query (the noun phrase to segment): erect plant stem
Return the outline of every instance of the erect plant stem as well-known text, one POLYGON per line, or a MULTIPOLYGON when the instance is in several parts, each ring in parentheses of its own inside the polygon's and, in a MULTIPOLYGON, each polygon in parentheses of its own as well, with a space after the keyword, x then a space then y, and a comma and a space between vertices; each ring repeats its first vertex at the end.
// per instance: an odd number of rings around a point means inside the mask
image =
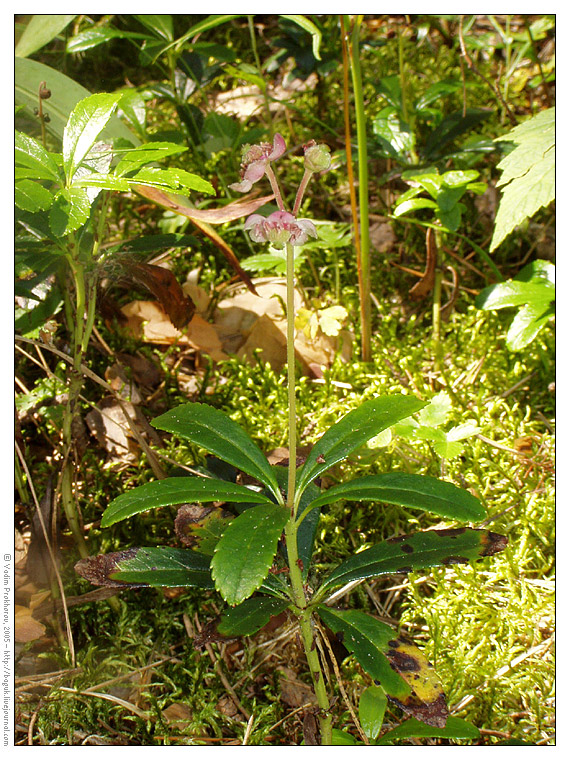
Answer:
POLYGON ((313 682, 318 704, 321 711, 319 718, 322 745, 332 745, 332 719, 329 714, 330 706, 311 622, 311 611, 308 607, 303 581, 302 566, 299 560, 297 537, 298 526, 295 519, 296 446, 296 409, 295 356, 294 339, 295 335, 294 318, 294 247, 288 243, 286 247, 287 254, 287 345, 288 399, 288 441, 289 455, 287 496, 286 505, 290 511, 290 516, 285 528, 285 536, 291 585, 295 604, 298 609, 298 618, 302 640, 313 682))

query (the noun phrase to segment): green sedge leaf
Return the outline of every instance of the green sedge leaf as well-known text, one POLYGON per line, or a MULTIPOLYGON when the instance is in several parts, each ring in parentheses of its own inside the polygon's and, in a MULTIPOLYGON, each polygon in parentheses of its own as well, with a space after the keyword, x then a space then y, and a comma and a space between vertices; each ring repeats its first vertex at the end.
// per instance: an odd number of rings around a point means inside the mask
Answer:
POLYGON ((215 553, 211 563, 212 575, 216 584, 216 588, 229 605, 238 605, 260 587, 266 577, 275 557, 278 542, 290 512, 285 507, 274 505, 251 507, 237 517, 228 527, 217 545, 215 553))
POLYGON ((332 589, 355 581, 378 576, 387 573, 402 573, 436 566, 471 562, 503 550, 509 540, 504 536, 484 530, 467 528, 457 529, 428 530, 389 539, 358 553, 342 563, 327 577, 318 592, 319 598, 332 589))
POLYGON ((440 516, 458 520, 472 521, 481 520, 487 515, 480 503, 471 493, 448 482, 427 476, 405 473, 393 472, 379 475, 365 476, 330 488, 312 502, 311 507, 322 506, 339 500, 362 501, 375 501, 396 504, 429 512, 440 516))
POLYGON ((223 501, 273 504, 267 497, 244 486, 212 478, 186 477, 174 477, 147 483, 122 494, 112 501, 103 514, 101 526, 105 528, 132 516, 154 508, 192 502, 206 502, 223 501))
POLYGON ((94 585, 122 588, 132 586, 173 587, 198 587, 208 589, 214 588, 210 570, 210 558, 188 549, 181 549, 166 547, 132 548, 117 552, 89 557, 81 560, 75 566, 76 572, 94 585))
POLYGON ((240 426, 224 413, 208 405, 192 402, 178 407, 152 420, 153 427, 172 433, 190 441, 260 481, 272 491, 281 504, 282 498, 275 475, 265 456, 240 426))
POLYGON ((356 409, 350 412, 337 423, 328 429, 312 449, 298 475, 296 490, 297 499, 309 483, 323 472, 338 462, 344 459, 353 451, 382 431, 423 408, 427 404, 411 396, 395 395, 375 398, 365 402, 356 409))
POLYGON ((216 629, 219 634, 230 637, 251 635, 259 630, 269 622, 270 618, 281 613, 290 605, 290 601, 264 597, 256 597, 246 600, 237 606, 227 610, 223 613, 221 620, 216 629))

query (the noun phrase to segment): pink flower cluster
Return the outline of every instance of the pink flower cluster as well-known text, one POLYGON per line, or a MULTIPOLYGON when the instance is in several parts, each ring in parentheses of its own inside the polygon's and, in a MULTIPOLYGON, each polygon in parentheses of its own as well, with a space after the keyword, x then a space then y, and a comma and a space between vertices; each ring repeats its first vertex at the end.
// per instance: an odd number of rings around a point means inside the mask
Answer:
POLYGON ((281 134, 276 134, 272 145, 268 143, 262 143, 254 145, 247 144, 243 146, 242 159, 240 167, 241 181, 228 186, 231 189, 240 192, 247 192, 251 189, 252 185, 263 177, 269 164, 283 155, 286 149, 286 144, 284 139, 281 134))
POLYGON ((295 246, 303 245, 311 237, 318 238, 314 223, 307 219, 297 219, 290 213, 278 210, 267 217, 257 214, 250 215, 244 225, 244 229, 248 231, 252 240, 256 242, 269 242, 278 250, 288 243, 295 246))

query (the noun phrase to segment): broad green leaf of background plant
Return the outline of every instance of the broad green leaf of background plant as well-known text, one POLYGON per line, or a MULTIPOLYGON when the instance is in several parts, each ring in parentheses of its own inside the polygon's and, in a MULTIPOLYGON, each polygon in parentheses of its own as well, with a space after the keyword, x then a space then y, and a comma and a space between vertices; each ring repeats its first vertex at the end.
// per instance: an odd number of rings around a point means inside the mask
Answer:
POLYGON ((278 540, 289 517, 289 510, 282 506, 273 504, 269 506, 264 505, 252 507, 241 514, 229 525, 217 545, 211 563, 212 573, 217 589, 227 603, 233 606, 241 603, 261 586, 268 573, 276 553, 278 540))
POLYGON ((124 39, 143 40, 148 38, 148 35, 141 33, 119 30, 109 26, 91 28, 79 33, 68 40, 66 48, 67 53, 72 54, 83 52, 115 39, 124 39))
POLYGON ((320 51, 320 44, 322 40, 322 34, 315 24, 303 15, 290 15, 280 14, 281 18, 289 19, 295 23, 310 34, 312 38, 312 52, 316 60, 321 60, 320 51))
POLYGON ((410 126, 401 120, 397 109, 393 107, 386 107, 379 112, 372 123, 372 130, 378 141, 386 154, 403 162, 409 160, 409 154, 415 147, 416 138, 410 126))
POLYGON ((521 223, 532 216, 542 207, 548 206, 555 199, 555 107, 541 112, 496 140, 514 142, 517 146, 497 164, 502 174, 497 186, 504 188, 495 220, 495 227, 489 250, 494 251, 508 235, 521 223))
POLYGON ((337 423, 328 429, 313 447, 298 475, 296 490, 296 502, 309 482, 338 462, 346 458, 351 452, 382 431, 423 408, 427 404, 412 396, 394 395, 380 397, 368 400, 347 414, 337 423))
POLYGON ((355 581, 378 576, 387 573, 402 573, 436 566, 470 562, 496 553, 504 549, 509 540, 504 536, 484 530, 468 528, 427 530, 386 540, 354 555, 340 564, 325 580, 318 591, 319 600, 332 589, 355 581))
POLYGON ((210 570, 210 558, 188 549, 182 549, 167 547, 132 548, 117 552, 89 557, 81 560, 74 566, 77 573, 95 585, 109 586, 118 588, 132 586, 171 587, 198 587, 208 589, 214 588, 210 570))
MULTIPOLYGON (((37 118, 34 114, 34 110, 38 105, 38 90, 40 82, 45 81, 52 94, 50 98, 43 103, 44 112, 49 115, 50 120, 46 125, 46 130, 58 140, 62 141, 64 131, 71 113, 79 101, 91 95, 89 91, 67 76, 46 65, 30 59, 16 57, 15 62, 15 103, 24 107, 27 117, 37 122, 37 118)), ((135 145, 139 144, 140 140, 115 116, 113 116, 99 137, 103 140, 121 138, 135 145)))
POLYGON ((275 475, 265 456, 241 427, 229 417, 220 411, 205 404, 192 402, 177 407, 154 419, 151 424, 157 428, 177 435, 192 442, 244 472, 259 480, 271 490, 281 504, 283 500, 275 475))
POLYGON ((512 307, 521 307, 507 332, 506 345, 511 350, 521 350, 531 342, 542 328, 555 314, 554 304, 555 300, 555 266, 546 260, 537 260, 527 265, 514 279, 490 286, 481 291, 474 302, 477 307, 484 310, 491 310, 512 307))
POLYGON ((364 476, 332 487, 312 502, 310 506, 322 506, 339 500, 360 501, 379 501, 423 510, 440 516, 463 521, 476 521, 486 517, 486 512, 478 500, 469 492, 449 482, 423 475, 395 472, 385 474, 364 476))
POLYGON ((135 14, 134 17, 144 26, 157 36, 171 42, 173 39, 173 23, 172 16, 168 14, 135 14))
POLYGON ((91 95, 78 103, 74 109, 64 130, 63 139, 63 164, 68 184, 72 182, 75 173, 102 131, 108 123, 116 109, 123 93, 101 93, 99 94, 91 95))
POLYGON ((361 693, 358 710, 360 724, 367 737, 371 739, 376 739, 382 728, 383 720, 387 703, 387 698, 384 689, 380 686, 370 686, 361 693))
POLYGON ((241 636, 252 635, 268 623, 271 617, 277 615, 286 609, 290 604, 290 600, 282 600, 260 596, 248 599, 237 606, 225 611, 222 615, 220 623, 216 626, 216 631, 223 636, 241 636))
POLYGON ((75 15, 35 15, 31 18, 17 44, 15 50, 15 56, 25 58, 34 53, 55 38, 60 32, 64 30, 75 17, 75 15))
POLYGON ((173 477, 148 483, 121 494, 109 504, 102 517, 101 527, 106 528, 120 521, 145 511, 159 507, 193 502, 204 503, 220 501, 273 504, 265 495, 238 484, 212 478, 186 477, 173 477))

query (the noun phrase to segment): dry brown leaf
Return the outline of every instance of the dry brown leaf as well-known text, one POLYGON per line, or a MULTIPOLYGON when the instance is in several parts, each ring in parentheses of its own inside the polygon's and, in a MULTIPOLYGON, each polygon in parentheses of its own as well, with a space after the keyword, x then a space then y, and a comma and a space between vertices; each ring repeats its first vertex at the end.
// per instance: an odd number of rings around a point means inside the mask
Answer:
POLYGON ((187 705, 180 703, 173 703, 162 711, 162 716, 171 727, 178 730, 183 731, 188 728, 188 724, 193 718, 192 712, 187 705))
POLYGON ((158 302, 150 301, 134 301, 120 308, 127 319, 126 327, 137 337, 141 337, 147 342, 164 345, 177 344, 191 347, 196 350, 210 355, 214 361, 220 361, 228 357, 223 351, 216 329, 196 313, 184 331, 176 329, 158 302))
POLYGON ((279 684, 282 701, 290 707, 296 708, 306 704, 316 704, 317 700, 314 691, 309 685, 297 680, 295 671, 288 668, 279 668, 279 672, 282 676, 279 680, 279 684))
POLYGON ((33 616, 34 609, 40 606, 43 601, 50 596, 50 591, 44 591, 33 594, 30 600, 29 606, 25 606, 16 604, 14 607, 14 637, 16 642, 20 643, 24 643, 36 640, 42 637, 46 631, 46 627, 36 619, 33 616))

